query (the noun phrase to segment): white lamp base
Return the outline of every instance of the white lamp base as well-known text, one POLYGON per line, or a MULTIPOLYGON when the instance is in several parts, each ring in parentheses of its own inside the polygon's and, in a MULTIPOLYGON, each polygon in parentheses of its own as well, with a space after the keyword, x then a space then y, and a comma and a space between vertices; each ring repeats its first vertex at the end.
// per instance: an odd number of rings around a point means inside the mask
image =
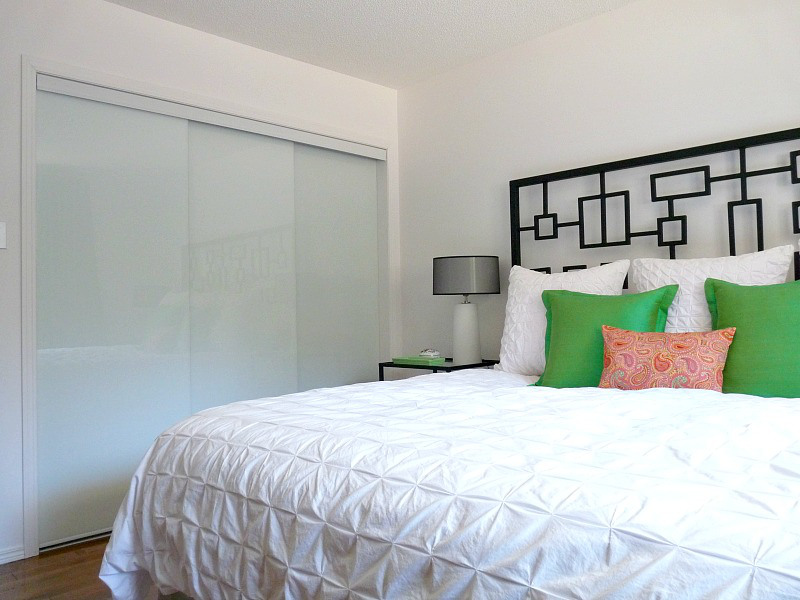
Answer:
POLYGON ((453 354, 453 364, 472 364, 481 362, 477 304, 462 303, 455 306, 454 315, 453 354))

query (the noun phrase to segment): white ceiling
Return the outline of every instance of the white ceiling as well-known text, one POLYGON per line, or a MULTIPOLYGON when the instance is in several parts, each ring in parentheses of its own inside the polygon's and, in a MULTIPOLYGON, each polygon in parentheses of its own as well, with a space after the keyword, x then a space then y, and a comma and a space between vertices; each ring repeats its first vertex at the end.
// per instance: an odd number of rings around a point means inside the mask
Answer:
POLYGON ((107 0, 116 4, 258 48, 394 88, 399 88, 526 41, 564 26, 629 3, 634 0, 107 0))

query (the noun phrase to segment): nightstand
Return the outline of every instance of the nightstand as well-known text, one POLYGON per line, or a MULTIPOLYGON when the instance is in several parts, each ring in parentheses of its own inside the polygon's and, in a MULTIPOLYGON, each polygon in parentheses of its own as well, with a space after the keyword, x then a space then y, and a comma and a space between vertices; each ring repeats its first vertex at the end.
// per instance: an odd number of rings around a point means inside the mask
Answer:
POLYGON ((491 367, 500 362, 497 360, 491 360, 483 359, 481 362, 472 364, 454 364, 451 358, 447 358, 443 364, 439 365, 425 365, 399 364, 389 361, 379 363, 379 381, 384 381, 384 370, 386 367, 395 368, 416 369, 429 370, 435 373, 440 371, 447 372, 464 369, 486 367, 491 367))

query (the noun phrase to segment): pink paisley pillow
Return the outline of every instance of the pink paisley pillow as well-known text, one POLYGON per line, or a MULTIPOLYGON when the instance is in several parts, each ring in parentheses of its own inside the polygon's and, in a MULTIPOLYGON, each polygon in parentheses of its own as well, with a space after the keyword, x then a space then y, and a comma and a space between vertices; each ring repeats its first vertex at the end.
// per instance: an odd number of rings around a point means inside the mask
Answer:
POLYGON ((723 373, 729 347, 736 331, 736 327, 706 332, 676 333, 636 332, 603 325, 602 330, 604 341, 604 368, 599 384, 600 388, 616 388, 624 390, 634 390, 658 387, 704 389, 722 391, 723 373))

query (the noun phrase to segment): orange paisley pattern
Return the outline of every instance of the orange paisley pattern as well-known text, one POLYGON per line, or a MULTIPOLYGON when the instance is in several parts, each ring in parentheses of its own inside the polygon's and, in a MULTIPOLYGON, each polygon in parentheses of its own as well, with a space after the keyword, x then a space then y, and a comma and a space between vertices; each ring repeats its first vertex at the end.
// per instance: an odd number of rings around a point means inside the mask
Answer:
POLYGON ((661 387, 703 389, 722 391, 723 373, 729 347, 735 335, 735 327, 707 332, 677 333, 636 332, 603 325, 602 330, 604 341, 604 369, 598 387, 631 390, 661 387))

